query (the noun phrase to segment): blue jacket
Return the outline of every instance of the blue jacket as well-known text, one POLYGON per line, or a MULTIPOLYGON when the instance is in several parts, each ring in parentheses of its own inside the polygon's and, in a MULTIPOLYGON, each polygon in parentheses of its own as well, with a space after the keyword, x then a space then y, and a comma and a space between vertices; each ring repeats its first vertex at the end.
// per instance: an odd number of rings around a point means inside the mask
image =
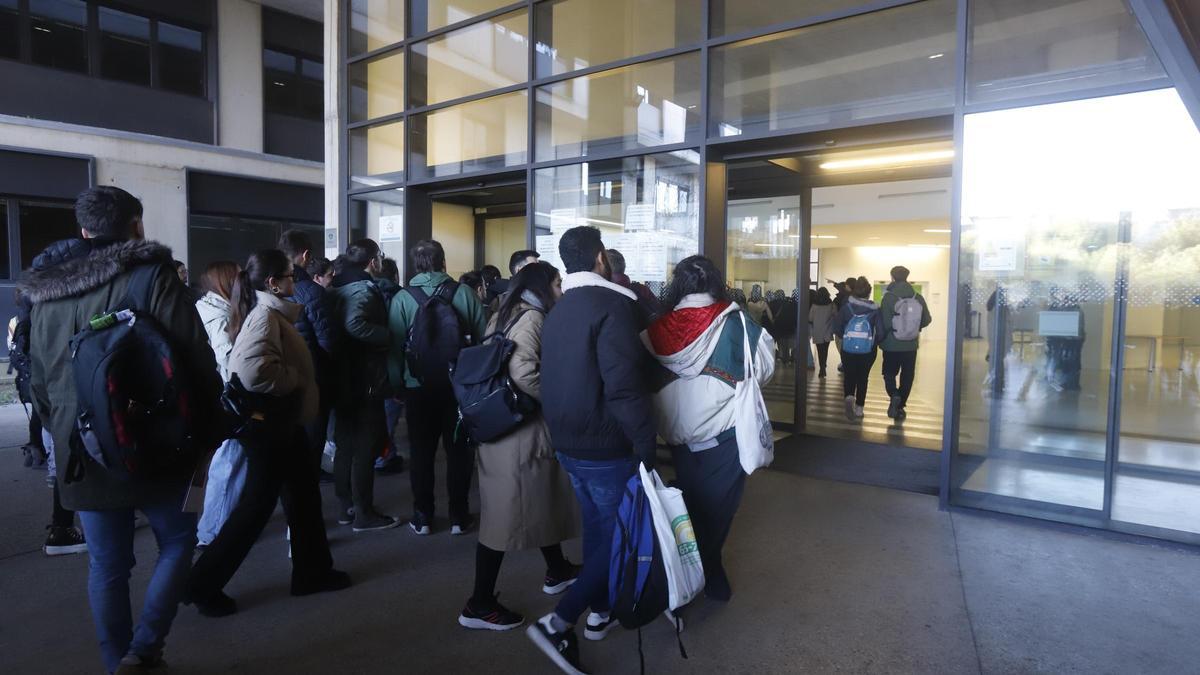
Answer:
POLYGON ((884 325, 879 307, 872 301, 854 297, 850 297, 840 310, 835 319, 834 332, 839 338, 843 336, 846 326, 854 316, 873 313, 871 319, 874 329, 876 346, 885 339, 884 325))
POLYGON ((305 270, 299 267, 294 267, 294 284, 295 288, 292 301, 303 306, 303 310, 296 321, 295 326, 307 344, 318 368, 332 355, 336 339, 336 333, 324 288, 313 280, 305 270))

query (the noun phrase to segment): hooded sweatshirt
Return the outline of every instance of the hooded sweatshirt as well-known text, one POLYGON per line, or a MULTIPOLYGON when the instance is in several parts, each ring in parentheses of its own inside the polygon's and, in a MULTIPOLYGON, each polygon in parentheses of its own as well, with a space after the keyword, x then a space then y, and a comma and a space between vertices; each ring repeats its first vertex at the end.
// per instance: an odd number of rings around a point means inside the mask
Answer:
POLYGON ((745 379, 743 330, 747 330, 760 385, 764 385, 774 376, 774 339, 734 303, 716 302, 710 294, 693 294, 684 297, 674 310, 663 316, 642 334, 642 341, 660 363, 676 377, 655 395, 654 404, 659 434, 671 445, 688 445, 694 452, 718 445, 734 428, 736 409, 731 405, 737 383, 745 379))
POLYGON ((847 324, 855 316, 873 313, 872 322, 874 326, 876 345, 883 340, 884 330, 879 306, 871 300, 859 298, 854 296, 849 296, 848 300, 842 307, 835 320, 834 332, 839 338, 843 336, 847 324))

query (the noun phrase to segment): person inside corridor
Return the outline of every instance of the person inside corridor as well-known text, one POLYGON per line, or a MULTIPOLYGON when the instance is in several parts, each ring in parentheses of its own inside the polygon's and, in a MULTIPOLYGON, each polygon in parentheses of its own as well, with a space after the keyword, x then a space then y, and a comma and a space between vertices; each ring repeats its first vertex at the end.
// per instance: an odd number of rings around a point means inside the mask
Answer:
POLYGON ((933 321, 925 300, 908 281, 910 271, 901 265, 891 269, 892 283, 888 286, 880 304, 883 328, 883 339, 881 346, 883 353, 883 377, 889 400, 888 416, 898 421, 903 420, 906 416, 905 408, 913 386, 920 332, 933 321))
POLYGON ((737 383, 745 379, 745 344, 748 339, 760 386, 766 384, 775 373, 774 340, 763 328, 751 320, 727 297, 723 273, 707 257, 693 256, 682 260, 675 268, 667 293, 667 303, 673 308, 643 333, 643 340, 656 359, 675 376, 654 397, 658 433, 670 446, 676 473, 676 487, 681 489, 695 532, 704 571, 706 597, 727 603, 733 591, 720 555, 742 497, 746 475, 741 463, 735 430, 736 414, 735 395, 737 383))
POLYGON ((382 257, 378 244, 369 238, 351 243, 345 254, 344 266, 335 277, 329 292, 331 310, 338 335, 334 353, 334 383, 333 420, 336 451, 334 465, 336 493, 340 503, 338 522, 360 532, 387 529, 399 525, 400 520, 377 512, 374 497, 374 461, 386 442, 386 415, 384 401, 391 391, 387 373, 387 357, 390 339, 384 295, 373 277, 381 267, 382 257))
POLYGON ((795 356, 798 310, 797 300, 780 289, 776 294, 778 311, 772 310, 774 320, 768 330, 773 331, 772 335, 776 341, 780 362, 784 365, 794 364, 795 356))
POLYGON ((405 388, 406 417, 410 442, 410 475, 414 504, 410 527, 418 536, 431 534, 435 512, 434 485, 434 459, 440 441, 445 449, 447 458, 447 486, 451 534, 463 535, 473 524, 469 509, 469 493, 475 454, 463 434, 458 432, 458 406, 450 385, 448 367, 462 347, 477 343, 486 331, 485 310, 474 290, 466 285, 456 283, 446 272, 445 252, 441 244, 433 240, 421 240, 410 251, 411 267, 416 273, 409 286, 395 296, 387 312, 391 338, 388 371, 391 381, 405 388))
POLYGON ((764 297, 762 287, 758 284, 754 284, 751 289, 751 292, 745 308, 750 318, 761 326, 770 326, 775 320, 768 303, 764 297))
POLYGON ((500 307, 506 299, 510 291, 509 286, 511 279, 515 277, 525 266, 538 261, 541 255, 535 250, 521 249, 512 253, 509 260, 508 267, 510 274, 510 279, 505 281, 504 290, 494 297, 488 305, 489 316, 494 314, 499 311, 500 307))
POLYGON ((633 281, 626 274, 626 261, 624 255, 615 249, 609 249, 607 253, 609 262, 612 267, 612 281, 634 292, 638 299, 639 316, 644 328, 661 316, 664 310, 661 302, 645 284, 633 281))
POLYGON ((813 296, 809 311, 810 334, 812 342, 816 345, 819 370, 818 377, 824 379, 827 375, 827 367, 829 344, 833 339, 834 331, 835 309, 828 289, 821 287, 813 296))
POLYGON ((546 319, 542 333, 542 409, 558 459, 569 474, 583 517, 583 570, 554 610, 527 628, 527 635, 546 656, 567 673, 582 672, 574 624, 590 606, 584 637, 601 640, 615 624, 609 615, 608 588, 609 564, 614 522, 628 479, 635 474, 639 460, 651 468, 655 467, 656 435, 645 377, 646 367, 655 365, 637 336, 636 294, 611 281, 611 272, 599 228, 579 225, 561 235, 558 251, 568 273, 562 283, 564 295, 546 319))
POLYGON ((196 561, 190 574, 185 602, 194 603, 201 614, 212 618, 236 613, 236 602, 222 591, 249 553, 282 498, 291 538, 292 560, 291 595, 300 596, 349 588, 350 576, 333 568, 322 515, 316 459, 312 457, 305 427, 318 413, 319 397, 314 366, 308 345, 294 325, 304 307, 286 299, 295 295, 293 265, 287 254, 273 248, 252 253, 233 286, 227 333, 233 344, 228 360, 229 374, 249 393, 247 405, 263 418, 252 422, 239 438, 245 452, 247 468, 243 493, 224 527, 196 561))
POLYGON ((33 305, 31 317, 31 390, 35 406, 52 436, 63 506, 78 511, 90 547, 88 594, 105 670, 134 672, 162 663, 162 652, 184 588, 196 540, 196 515, 183 511, 184 497, 201 453, 208 453, 220 443, 219 400, 221 386, 215 361, 193 301, 174 271, 170 248, 143 239, 141 202, 116 186, 99 186, 83 191, 75 201, 75 213, 82 235, 58 264, 31 272, 21 286, 33 305), (193 437, 198 447, 161 472, 126 479, 89 460, 72 461, 72 438, 79 403, 72 364, 72 336, 90 324, 88 318, 110 312, 113 298, 124 298, 136 273, 149 276, 144 311, 156 320, 179 358, 178 364, 188 369, 193 437), (134 510, 141 511, 149 521, 158 546, 158 556, 136 627, 131 616, 129 578, 134 564, 134 510))
MULTIPOLYGON (((216 537, 239 500, 244 485, 246 473, 246 460, 241 444, 236 438, 225 439, 210 459, 203 506, 197 529, 198 548, 207 547, 216 537)), ((231 261, 215 261, 207 267, 200 282, 205 293, 195 305, 208 337, 222 382, 229 381, 229 358, 233 345, 227 330, 233 286, 240 271, 238 264, 231 261)))
POLYGON ((845 402, 845 415, 849 421, 861 420, 864 416, 864 409, 870 372, 878 356, 877 347, 884 333, 880 309, 871 299, 872 285, 864 276, 848 283, 851 293, 836 318, 834 332, 841 340, 841 358, 844 366, 843 379, 845 402))
MULTIPOLYGON (((505 551, 539 548, 547 565, 542 587, 545 594, 556 595, 565 591, 576 580, 579 568, 564 557, 561 543, 579 535, 579 511, 569 478, 555 457, 547 426, 540 413, 531 414, 518 429, 498 440, 479 446, 478 473, 481 506, 479 540, 477 544, 474 591, 457 620, 466 628, 508 630, 524 624, 524 617, 500 604, 494 592, 505 551)), ((562 293, 560 272, 547 262, 536 262, 526 266, 510 280, 510 294, 488 326, 488 335, 501 334, 516 345, 506 369, 514 387, 540 401, 541 337, 544 320, 562 293)))

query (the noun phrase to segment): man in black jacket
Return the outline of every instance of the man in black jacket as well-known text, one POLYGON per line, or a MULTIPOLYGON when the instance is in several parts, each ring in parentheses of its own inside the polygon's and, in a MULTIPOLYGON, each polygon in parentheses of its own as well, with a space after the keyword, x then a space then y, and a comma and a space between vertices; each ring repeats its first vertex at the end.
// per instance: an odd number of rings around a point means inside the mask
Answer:
POLYGON ((314 461, 319 461, 327 438, 327 432, 333 397, 330 375, 336 333, 327 303, 325 288, 313 280, 306 269, 310 259, 312 247, 311 241, 307 234, 299 230, 290 230, 282 234, 277 246, 293 261, 294 285, 293 301, 304 307, 295 323, 297 330, 305 340, 313 360, 320 397, 318 415, 308 430, 314 461))
POLYGON ((653 468, 657 439, 645 380, 649 356, 637 336, 637 296, 631 291, 611 281, 611 271, 599 229, 583 225, 564 232, 558 246, 567 274, 562 283, 564 295, 546 319, 542 334, 542 409, 560 462, 568 472, 581 507, 584 530, 583 570, 554 610, 526 630, 531 640, 558 666, 569 673, 581 670, 573 625, 590 606, 585 636, 600 640, 612 626, 607 595, 610 548, 614 523, 627 480, 635 474, 638 460, 653 468))

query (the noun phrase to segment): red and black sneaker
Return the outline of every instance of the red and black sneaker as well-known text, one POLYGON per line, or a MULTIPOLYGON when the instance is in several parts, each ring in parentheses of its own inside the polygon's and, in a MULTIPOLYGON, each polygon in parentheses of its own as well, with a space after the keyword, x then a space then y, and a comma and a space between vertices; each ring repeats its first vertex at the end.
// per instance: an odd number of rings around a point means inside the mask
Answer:
POLYGON ((458 623, 464 627, 472 629, 500 631, 507 631, 521 626, 525 620, 523 616, 506 608, 493 598, 489 603, 477 603, 469 599, 458 619, 458 623))

